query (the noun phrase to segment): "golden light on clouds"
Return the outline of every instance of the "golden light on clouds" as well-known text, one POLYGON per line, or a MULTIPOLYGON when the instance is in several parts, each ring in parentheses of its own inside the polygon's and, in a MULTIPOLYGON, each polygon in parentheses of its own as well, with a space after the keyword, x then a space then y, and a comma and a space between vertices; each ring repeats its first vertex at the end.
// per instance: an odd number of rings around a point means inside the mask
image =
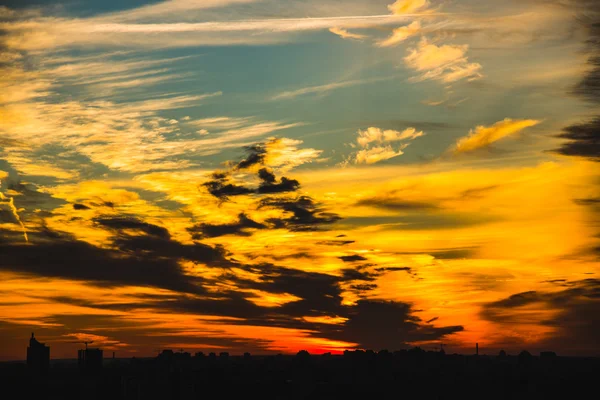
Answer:
POLYGON ((535 120, 515 120, 507 118, 488 127, 484 126, 479 126, 469 132, 469 135, 459 139, 453 151, 456 153, 464 153, 487 147, 489 145, 506 137, 517 134, 527 128, 538 125, 541 121, 535 120))
POLYGON ((482 78, 481 72, 482 66, 478 63, 469 63, 467 55, 468 45, 443 45, 439 46, 429 41, 426 37, 422 37, 416 47, 409 49, 409 53, 404 59, 405 63, 408 67, 422 74, 411 79, 416 82, 432 79, 441 81, 444 83, 452 83, 463 79, 474 80, 482 78))
POLYGON ((405 14, 421 11, 429 6, 430 3, 429 0, 398 0, 388 6, 388 8, 392 13, 400 15, 405 14))
POLYGON ((265 2, 250 0, 170 0, 119 10, 93 1, 77 10, 0 8, 0 28, 4 33, 0 64, 0 359, 21 358, 22 337, 35 330, 53 346, 53 355, 71 357, 77 341, 88 340, 127 356, 151 356, 157 348, 222 349, 231 353, 336 352, 350 348, 397 349, 417 345, 430 349, 442 342, 458 352, 469 351, 476 341, 494 351, 555 348, 569 355, 598 353, 593 338, 598 308, 600 200, 596 114, 593 82, 594 56, 582 56, 583 42, 593 48, 593 33, 574 23, 574 13, 543 2, 463 5, 422 0, 281 3, 265 16, 265 2), (551 74, 542 69, 549 65, 558 66, 551 74), (578 345, 564 344, 570 335, 578 345))
POLYGON ((390 47, 395 46, 406 40, 411 37, 416 35, 420 33, 422 26, 419 21, 413 21, 411 24, 394 29, 391 35, 386 39, 381 41, 376 44, 380 47, 390 47))

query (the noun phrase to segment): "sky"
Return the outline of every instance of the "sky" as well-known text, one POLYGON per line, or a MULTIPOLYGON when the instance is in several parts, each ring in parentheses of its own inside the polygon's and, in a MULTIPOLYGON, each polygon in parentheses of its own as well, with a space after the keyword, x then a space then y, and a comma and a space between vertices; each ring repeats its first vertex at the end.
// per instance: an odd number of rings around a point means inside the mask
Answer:
POLYGON ((163 349, 257 354, 342 352, 347 349, 395 350, 418 346, 472 355, 477 342, 482 353, 554 350, 561 355, 600 355, 600 4, 595 0, 344 0, 252 0, 82 1, 4 0, 0 12, 0 360, 24 360, 30 332, 50 346, 52 358, 72 358, 83 340, 123 357, 151 357, 163 349))

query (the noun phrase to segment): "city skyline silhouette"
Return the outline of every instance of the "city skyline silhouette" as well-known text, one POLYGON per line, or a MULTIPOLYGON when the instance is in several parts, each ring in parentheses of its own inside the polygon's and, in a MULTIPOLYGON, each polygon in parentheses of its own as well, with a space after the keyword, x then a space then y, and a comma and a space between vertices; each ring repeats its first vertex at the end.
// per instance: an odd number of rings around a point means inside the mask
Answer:
POLYGON ((150 396, 172 385, 197 397, 212 379, 225 386, 258 388, 264 379, 290 395, 326 397, 330 392, 369 394, 366 388, 380 386, 384 398, 395 384, 411 386, 411 379, 443 398, 443 385, 463 388, 476 379, 472 392, 505 384, 506 393, 546 393, 580 383, 600 356, 600 1, 594 0, 318 0, 5 0, 0 3, 0 360, 8 384, 84 397, 82 393, 150 396))

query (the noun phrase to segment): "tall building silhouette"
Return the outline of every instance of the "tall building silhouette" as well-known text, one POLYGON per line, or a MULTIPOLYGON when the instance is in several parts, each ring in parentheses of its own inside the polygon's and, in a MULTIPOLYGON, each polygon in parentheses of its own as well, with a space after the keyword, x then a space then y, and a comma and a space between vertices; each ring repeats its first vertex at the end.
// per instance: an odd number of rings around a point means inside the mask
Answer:
POLYGON ((28 368, 32 371, 36 373, 42 373, 46 372, 49 368, 50 354, 50 348, 43 343, 41 343, 34 338, 34 333, 32 333, 27 350, 27 362, 28 368))

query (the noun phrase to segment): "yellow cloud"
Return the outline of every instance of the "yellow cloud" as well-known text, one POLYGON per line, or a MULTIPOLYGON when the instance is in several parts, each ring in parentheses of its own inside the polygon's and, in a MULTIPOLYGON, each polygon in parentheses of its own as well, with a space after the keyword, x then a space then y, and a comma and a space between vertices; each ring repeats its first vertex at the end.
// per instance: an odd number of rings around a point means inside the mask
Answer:
POLYGON ((413 21, 410 25, 404 26, 394 29, 390 37, 377 43, 377 47, 391 47, 396 45, 404 41, 410 37, 417 35, 421 31, 422 27, 420 21, 413 21))
POLYGON ((424 131, 418 131, 412 127, 408 128, 401 132, 394 130, 385 130, 375 127, 370 127, 367 129, 358 131, 358 137, 357 141, 362 147, 366 147, 371 143, 376 142, 381 143, 415 139, 424 135, 424 131))
POLYGON ((344 39, 353 39, 360 40, 366 38, 366 36, 349 32, 345 29, 337 27, 334 27, 329 29, 330 32, 339 36, 344 39))
POLYGON ((390 145, 384 147, 380 146, 373 147, 369 149, 363 149, 356 153, 355 160, 355 164, 374 164, 381 161, 390 159, 404 154, 401 148, 396 152, 390 145))
POLYGON ((480 71, 483 67, 477 63, 469 63, 466 55, 469 45, 446 45, 438 46, 428 41, 424 36, 416 47, 409 49, 409 53, 404 59, 405 63, 408 67, 421 73, 420 76, 412 78, 411 81, 421 81, 431 79, 440 80, 446 83, 450 83, 467 78, 471 81, 482 77, 480 71))
POLYGON ((268 167, 276 168, 282 172, 287 171, 303 164, 315 161, 323 151, 310 148, 305 148, 299 149, 298 146, 302 144, 304 141, 286 138, 279 138, 268 141, 265 145, 267 152, 264 162, 268 167))
POLYGON ((247 292, 253 295, 252 297, 247 297, 247 299, 256 305, 260 307, 279 307, 288 303, 298 301, 302 299, 294 295, 287 293, 271 293, 259 290, 247 290, 247 292))
MULTIPOLYGON (((350 155, 341 165, 346 166, 350 163, 359 164, 374 164, 378 162, 396 157, 404 154, 403 150, 408 147, 409 143, 402 143, 396 150, 388 143, 400 141, 411 141, 424 135, 424 131, 418 131, 412 127, 408 128, 403 131, 389 130, 385 130, 375 127, 370 127, 365 130, 358 130, 357 144, 363 148, 357 152, 350 155)), ((357 146, 351 143, 352 148, 357 146)))
POLYGON ((398 15, 417 12, 426 8, 430 5, 429 0, 397 0, 396 2, 388 6, 388 8, 393 14, 398 15))
POLYGON ((504 138, 518 133, 527 128, 539 124, 541 121, 529 119, 515 120, 508 118, 504 119, 506 120, 500 121, 489 127, 483 126, 479 126, 470 131, 469 135, 458 140, 453 150, 454 153, 464 153, 469 152, 486 147, 495 142, 504 138))

